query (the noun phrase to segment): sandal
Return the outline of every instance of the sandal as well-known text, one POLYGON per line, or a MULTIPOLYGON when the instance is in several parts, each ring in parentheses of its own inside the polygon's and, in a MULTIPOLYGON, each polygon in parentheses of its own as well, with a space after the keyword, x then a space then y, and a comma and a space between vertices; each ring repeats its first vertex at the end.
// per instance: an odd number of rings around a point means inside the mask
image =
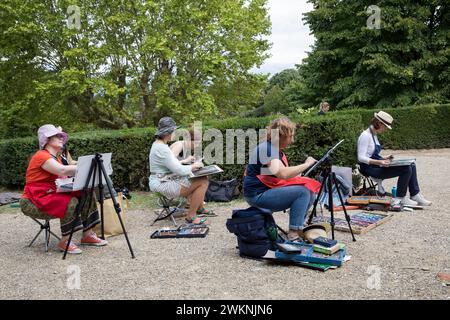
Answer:
POLYGON ((296 236, 293 236, 292 238, 287 235, 286 236, 287 241, 294 242, 304 242, 303 233, 303 231, 302 230, 298 230, 296 236))
POLYGON ((204 225, 209 225, 209 221, 205 218, 200 218, 196 216, 193 216, 189 218, 189 217, 185 218, 185 220, 189 223, 197 225, 203 224, 204 225), (196 221, 198 222, 195 222, 196 221))
POLYGON ((196 211, 197 216, 202 217, 215 217, 218 215, 216 214, 215 214, 213 210, 209 210, 203 207, 200 208, 200 209, 196 211))

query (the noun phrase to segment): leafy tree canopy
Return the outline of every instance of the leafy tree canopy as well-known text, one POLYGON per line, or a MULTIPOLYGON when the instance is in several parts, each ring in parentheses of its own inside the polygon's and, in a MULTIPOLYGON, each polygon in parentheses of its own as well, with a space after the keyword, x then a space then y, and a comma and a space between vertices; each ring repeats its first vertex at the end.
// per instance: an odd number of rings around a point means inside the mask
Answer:
POLYGON ((267 55, 269 44, 265 37, 271 31, 265 0, 170 0, 158 1, 124 0, 45 0, 39 1, 1 0, 0 5, 0 87, 0 136, 20 136, 34 133, 38 126, 51 122, 60 124, 71 130, 93 127, 112 128, 143 126, 155 123, 161 116, 171 115, 178 121, 232 114, 253 106, 260 101, 266 78, 252 74, 248 71, 262 64, 267 55))
POLYGON ((287 94, 294 103, 308 107, 317 105, 325 99, 338 109, 356 107, 374 107, 378 108, 431 103, 444 103, 450 101, 450 12, 448 0, 403 0, 399 1, 385 0, 375 1, 380 10, 380 28, 373 27, 371 20, 375 11, 366 9, 375 3, 370 0, 308 0, 314 5, 314 9, 306 15, 305 19, 316 39, 313 50, 299 67, 302 82, 291 88, 287 94))

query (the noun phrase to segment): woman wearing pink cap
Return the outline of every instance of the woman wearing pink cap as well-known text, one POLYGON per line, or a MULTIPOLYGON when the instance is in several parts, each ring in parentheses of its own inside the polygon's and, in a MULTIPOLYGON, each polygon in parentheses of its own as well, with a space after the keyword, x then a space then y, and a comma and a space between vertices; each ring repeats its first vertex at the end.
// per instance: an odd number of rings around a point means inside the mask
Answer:
MULTIPOLYGON (((75 223, 74 231, 83 230, 83 236, 81 240, 81 245, 102 246, 107 245, 107 241, 100 239, 91 229, 100 222, 95 199, 86 199, 86 203, 90 206, 85 206, 81 213, 81 218, 76 219, 76 208, 79 202, 81 194, 80 192, 63 193, 57 193, 55 181, 58 177, 67 176, 74 176, 76 171, 76 165, 62 165, 60 153, 68 139, 68 135, 59 128, 57 128, 53 125, 48 124, 39 128, 38 132, 39 146, 39 150, 32 157, 29 163, 26 174, 26 182, 24 192, 20 201, 21 210, 26 215, 38 219, 48 219, 56 217, 60 219, 61 225, 62 240, 58 243, 58 247, 61 251, 65 250, 70 232, 74 223, 75 223)), ((82 252, 74 243, 70 243, 68 253, 74 254, 78 254, 82 252)))

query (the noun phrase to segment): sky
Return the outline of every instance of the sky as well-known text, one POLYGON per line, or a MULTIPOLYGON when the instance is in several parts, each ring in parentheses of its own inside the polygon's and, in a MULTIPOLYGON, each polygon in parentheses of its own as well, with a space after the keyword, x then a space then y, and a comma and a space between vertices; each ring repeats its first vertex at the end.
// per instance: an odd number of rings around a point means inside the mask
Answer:
POLYGON ((273 44, 270 51, 271 57, 267 59, 263 65, 258 69, 254 69, 253 72, 274 74, 288 68, 293 68, 296 64, 300 64, 302 59, 307 56, 307 52, 311 50, 310 46, 314 45, 314 36, 310 35, 310 31, 308 27, 302 20, 303 16, 302 14, 312 10, 313 6, 305 0, 268 0, 269 13, 272 24, 272 33, 269 37, 269 41, 273 44))

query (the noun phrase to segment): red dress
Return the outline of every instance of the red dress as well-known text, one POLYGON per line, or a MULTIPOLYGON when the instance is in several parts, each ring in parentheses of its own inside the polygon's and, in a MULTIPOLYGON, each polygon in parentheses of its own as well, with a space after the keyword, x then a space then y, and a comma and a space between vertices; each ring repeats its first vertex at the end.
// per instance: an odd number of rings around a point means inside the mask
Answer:
MULTIPOLYGON (((73 197, 77 197, 81 194, 79 192, 63 193, 58 193, 57 194, 55 180, 59 177, 43 169, 42 165, 53 156, 46 150, 40 150, 34 154, 30 161, 26 174, 26 182, 22 198, 28 199, 40 210, 52 216, 59 218, 63 218, 67 209, 68 204, 73 197)), ((61 163, 60 159, 56 160, 61 163)))

